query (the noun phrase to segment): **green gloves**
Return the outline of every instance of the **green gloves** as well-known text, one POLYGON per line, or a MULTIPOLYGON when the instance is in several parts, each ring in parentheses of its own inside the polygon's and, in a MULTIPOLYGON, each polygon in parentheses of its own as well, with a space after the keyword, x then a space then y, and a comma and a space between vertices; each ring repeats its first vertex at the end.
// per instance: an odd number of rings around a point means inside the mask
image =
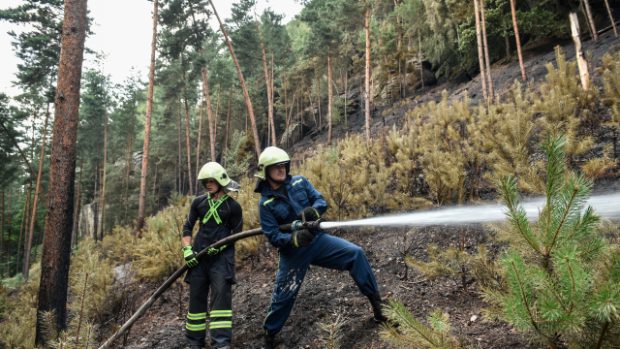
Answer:
POLYGON ((227 247, 227 245, 222 245, 222 246, 217 248, 213 247, 207 249, 207 253, 209 256, 213 256, 226 249, 227 247))
POLYGON ((196 259, 196 255, 191 246, 187 245, 182 248, 183 255, 186 265, 190 268, 192 268, 198 265, 198 260, 196 259))
POLYGON ((302 229, 300 230, 296 230, 292 232, 291 237, 291 242, 293 246, 297 248, 300 247, 306 246, 311 244, 313 240, 315 235, 310 231, 307 229, 302 229))

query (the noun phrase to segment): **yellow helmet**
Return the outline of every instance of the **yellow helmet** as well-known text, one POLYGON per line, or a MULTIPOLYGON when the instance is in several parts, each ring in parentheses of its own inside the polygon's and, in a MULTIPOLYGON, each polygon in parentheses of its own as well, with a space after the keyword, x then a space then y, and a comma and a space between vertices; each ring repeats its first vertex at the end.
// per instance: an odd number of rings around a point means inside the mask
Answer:
POLYGON ((235 191, 239 189, 239 185, 228 176, 226 170, 219 163, 215 162, 209 162, 203 165, 198 174, 197 180, 202 181, 211 178, 218 182, 220 186, 229 191, 235 191))
POLYGON ((286 165, 286 173, 288 174, 290 170, 290 158, 288 154, 283 149, 273 146, 271 146, 264 149, 260 155, 258 161, 258 171, 255 176, 262 180, 266 180, 266 168, 269 166, 282 163, 286 165))

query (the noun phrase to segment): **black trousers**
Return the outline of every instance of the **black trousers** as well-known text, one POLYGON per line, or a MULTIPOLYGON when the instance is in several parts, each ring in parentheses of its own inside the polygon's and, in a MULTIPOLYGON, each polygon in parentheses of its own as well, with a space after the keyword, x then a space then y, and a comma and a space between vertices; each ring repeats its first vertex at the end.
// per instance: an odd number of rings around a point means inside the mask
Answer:
POLYGON ((214 348, 218 348, 230 345, 232 334, 232 285, 234 281, 234 264, 231 263, 225 254, 205 258, 200 261, 199 265, 191 269, 188 273, 186 280, 190 285, 189 308, 186 321, 186 336, 190 345, 204 346, 207 326, 207 317, 211 344, 214 348))

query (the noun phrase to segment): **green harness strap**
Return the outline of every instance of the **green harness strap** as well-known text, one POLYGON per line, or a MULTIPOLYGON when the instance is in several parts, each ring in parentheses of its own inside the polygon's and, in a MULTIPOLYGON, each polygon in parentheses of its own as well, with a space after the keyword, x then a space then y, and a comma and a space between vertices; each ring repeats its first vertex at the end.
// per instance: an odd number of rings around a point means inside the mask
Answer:
POLYGON ((217 210, 222 203, 228 198, 228 195, 223 195, 221 198, 215 201, 210 198, 212 197, 208 197, 209 209, 207 213, 204 217, 202 221, 203 225, 207 223, 209 219, 213 218, 217 224, 221 224, 223 222, 222 221, 217 211, 217 210))

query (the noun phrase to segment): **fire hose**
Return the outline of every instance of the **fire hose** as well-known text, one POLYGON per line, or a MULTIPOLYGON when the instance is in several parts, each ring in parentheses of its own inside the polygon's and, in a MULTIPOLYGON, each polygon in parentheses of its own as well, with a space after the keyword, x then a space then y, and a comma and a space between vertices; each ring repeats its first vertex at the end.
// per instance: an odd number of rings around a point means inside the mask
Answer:
MULTIPOLYGON (((107 348, 117 339, 123 334, 130 329, 133 324, 146 313, 146 312, 161 295, 182 275, 189 269, 185 264, 167 278, 162 285, 145 301, 123 325, 110 337, 106 341, 100 345, 99 349, 107 348)), ((206 247, 197 254, 196 258, 199 259, 209 252, 207 251, 212 248, 217 248, 227 244, 233 243, 239 240, 261 234, 262 232, 261 228, 256 228, 231 235, 212 244, 206 247)), ((313 221, 303 222, 298 229, 321 229, 321 220, 313 221)), ((279 227, 282 231, 291 231, 291 224, 286 224, 279 227)))

